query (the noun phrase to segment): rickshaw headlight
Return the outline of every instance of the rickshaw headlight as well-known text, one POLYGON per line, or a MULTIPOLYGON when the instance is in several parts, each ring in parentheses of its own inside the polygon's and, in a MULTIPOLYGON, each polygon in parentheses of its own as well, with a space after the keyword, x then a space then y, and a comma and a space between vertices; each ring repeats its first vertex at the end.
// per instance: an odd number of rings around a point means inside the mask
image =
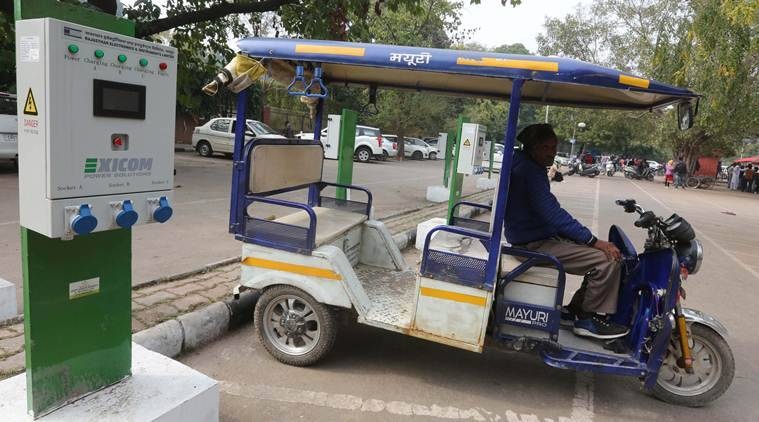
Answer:
POLYGON ((703 248, 701 243, 698 239, 694 239, 689 242, 680 244, 676 246, 676 250, 680 263, 685 266, 689 274, 695 274, 699 271, 703 258, 703 248))

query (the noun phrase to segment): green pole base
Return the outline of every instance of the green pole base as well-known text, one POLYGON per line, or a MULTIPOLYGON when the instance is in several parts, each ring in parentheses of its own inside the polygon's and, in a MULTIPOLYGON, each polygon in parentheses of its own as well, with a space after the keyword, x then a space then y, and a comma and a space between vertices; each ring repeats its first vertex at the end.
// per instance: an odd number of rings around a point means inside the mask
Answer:
POLYGON ((27 389, 27 405, 29 412, 36 416, 46 413, 72 400, 117 382, 130 375, 131 363, 131 231, 125 229, 94 233, 67 241, 52 239, 22 227, 21 232, 21 249, 24 286, 24 324, 27 389))

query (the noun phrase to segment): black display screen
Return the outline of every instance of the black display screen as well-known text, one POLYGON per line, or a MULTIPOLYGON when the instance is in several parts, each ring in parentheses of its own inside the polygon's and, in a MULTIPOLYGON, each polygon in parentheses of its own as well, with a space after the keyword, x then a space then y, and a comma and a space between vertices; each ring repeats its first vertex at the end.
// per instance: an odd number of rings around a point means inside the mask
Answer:
POLYGON ((94 84, 93 114, 96 116, 109 117, 115 117, 145 120, 145 113, 146 91, 145 86, 95 79, 94 84))

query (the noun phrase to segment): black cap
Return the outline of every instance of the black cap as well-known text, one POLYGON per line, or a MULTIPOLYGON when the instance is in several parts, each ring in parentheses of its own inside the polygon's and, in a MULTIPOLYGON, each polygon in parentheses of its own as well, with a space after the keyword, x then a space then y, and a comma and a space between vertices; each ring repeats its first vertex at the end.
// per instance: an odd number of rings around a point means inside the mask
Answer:
POLYGON ((535 144, 539 143, 552 138, 557 139, 556 135, 551 125, 546 123, 541 123, 539 124, 533 124, 526 127, 517 135, 517 140, 528 148, 535 144))

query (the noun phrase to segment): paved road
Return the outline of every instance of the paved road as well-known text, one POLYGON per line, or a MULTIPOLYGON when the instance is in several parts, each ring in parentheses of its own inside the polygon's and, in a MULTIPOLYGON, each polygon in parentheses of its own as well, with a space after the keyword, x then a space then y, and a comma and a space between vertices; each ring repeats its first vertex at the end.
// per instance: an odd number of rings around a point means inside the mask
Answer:
MULTIPOLYGON (((133 286, 164 276, 171 275, 199 268, 207 264, 239 255, 241 246, 227 231, 229 212, 229 194, 231 175, 231 160, 223 157, 203 158, 194 153, 176 153, 176 164, 174 216, 168 223, 161 225, 136 226, 133 232, 133 286)), ((426 205, 425 194, 427 185, 442 184, 442 160, 437 161, 373 162, 364 164, 356 163, 354 169, 354 183, 368 187, 373 191, 376 216, 380 218, 426 205)), ((11 167, 0 164, 0 276, 18 286, 22 285, 18 213, 18 177, 11 167)), ((262 207, 249 210, 256 216, 280 215, 284 210, 277 207, 262 207)), ((336 161, 326 160, 324 166, 324 180, 336 180, 336 161)), ((474 179, 466 181, 464 193, 476 192, 474 179)), ((20 312, 23 305, 21 287, 16 290, 20 312)), ((284 197, 305 199, 305 193, 284 195, 284 197)), ((293 171, 297 171, 297 163, 293 163, 293 171)))
MULTIPOLYGON (((492 351, 479 355, 353 323, 344 324, 332 353, 324 363, 310 368, 294 368, 277 363, 260 345, 251 326, 244 327, 211 345, 183 357, 179 360, 221 381, 222 421, 322 420, 326 421, 436 419, 556 422, 560 421, 675 420, 759 421, 759 409, 755 404, 759 379, 759 360, 755 352, 759 346, 755 321, 759 264, 756 259, 759 199, 729 192, 675 191, 647 182, 630 182, 620 177, 591 179, 571 177, 554 188, 566 208, 591 227, 604 229, 613 224, 621 225, 637 245, 641 245, 645 234, 632 226, 633 217, 612 204, 615 198, 635 197, 645 208, 667 215, 674 209, 697 227, 698 237, 704 241, 705 260, 700 273, 687 280, 688 306, 712 313, 725 323, 731 333, 730 342, 736 358, 736 377, 730 390, 718 401, 703 409, 680 408, 664 404, 642 393, 636 380, 611 376, 582 374, 548 368, 534 356, 492 351)), ((568 296, 578 283, 576 277, 568 283, 568 296)))

